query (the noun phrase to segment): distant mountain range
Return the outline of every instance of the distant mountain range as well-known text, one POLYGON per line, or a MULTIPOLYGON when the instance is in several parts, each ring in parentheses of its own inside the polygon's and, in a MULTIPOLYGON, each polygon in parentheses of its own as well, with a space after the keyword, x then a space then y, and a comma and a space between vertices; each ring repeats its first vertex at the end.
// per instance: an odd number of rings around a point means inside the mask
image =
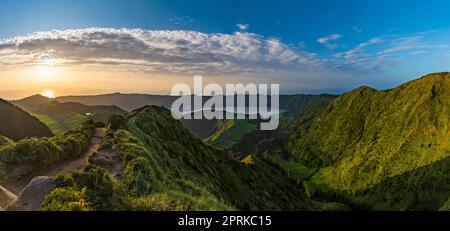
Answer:
POLYGON ((109 106, 97 105, 99 106, 87 106, 80 103, 70 102, 61 103, 54 99, 52 99, 39 95, 35 95, 19 100, 11 102, 30 113, 46 124, 54 133, 59 134, 78 127, 85 121, 92 118, 95 121, 106 122, 111 115, 122 115, 127 112, 118 107, 113 105, 109 106))
POLYGON ((137 94, 127 94, 115 93, 113 94, 98 95, 86 96, 64 96, 55 98, 59 103, 75 102, 90 106, 105 105, 114 105, 122 109, 127 111, 131 111, 146 106, 152 105, 165 107, 170 108, 172 104, 178 97, 172 96, 155 95, 137 94))

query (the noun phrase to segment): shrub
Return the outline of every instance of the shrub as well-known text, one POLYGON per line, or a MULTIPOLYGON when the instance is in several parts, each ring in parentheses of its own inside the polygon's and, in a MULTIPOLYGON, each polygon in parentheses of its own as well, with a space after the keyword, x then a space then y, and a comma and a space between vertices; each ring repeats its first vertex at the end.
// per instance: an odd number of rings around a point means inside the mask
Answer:
POLYGON ((74 187, 75 185, 75 181, 73 177, 64 175, 59 175, 55 177, 56 186, 59 187, 74 187))
POLYGON ((45 198, 41 206, 41 211, 90 211, 92 210, 89 205, 85 200, 86 188, 83 188, 80 192, 72 188, 58 188, 53 191, 47 196, 45 198))
POLYGON ((128 123, 128 121, 124 116, 116 115, 112 115, 109 120, 108 125, 109 123, 109 129, 115 130, 122 129, 126 128, 128 123))
POLYGON ((128 163, 124 172, 123 182, 124 184, 132 195, 142 195, 146 194, 151 191, 153 180, 155 180, 153 171, 149 168, 149 164, 147 160, 141 157, 139 158, 133 159, 128 163))
POLYGON ((110 206, 112 202, 113 198, 114 185, 112 179, 108 174, 106 170, 99 167, 93 166, 91 165, 86 167, 84 172, 72 174, 75 184, 77 188, 86 188, 86 197, 88 201, 92 203, 92 208, 99 210, 107 210, 110 206))

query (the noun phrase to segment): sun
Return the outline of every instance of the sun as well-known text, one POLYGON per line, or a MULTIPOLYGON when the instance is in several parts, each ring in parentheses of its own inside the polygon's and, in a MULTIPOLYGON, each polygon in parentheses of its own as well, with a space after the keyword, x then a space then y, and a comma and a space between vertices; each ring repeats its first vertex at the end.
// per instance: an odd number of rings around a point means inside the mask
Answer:
POLYGON ((53 90, 47 89, 49 90, 45 90, 43 94, 43 96, 50 98, 55 98, 55 94, 53 90))

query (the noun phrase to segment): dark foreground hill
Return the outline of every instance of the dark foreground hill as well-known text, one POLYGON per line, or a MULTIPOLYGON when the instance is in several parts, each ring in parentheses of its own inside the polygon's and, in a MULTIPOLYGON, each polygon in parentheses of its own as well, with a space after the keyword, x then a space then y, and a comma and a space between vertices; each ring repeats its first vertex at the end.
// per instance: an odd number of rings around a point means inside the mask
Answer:
POLYGON ((308 194, 317 196, 329 192, 342 195, 360 206, 378 209, 439 209, 450 196, 450 176, 449 172, 450 150, 450 73, 437 73, 428 75, 420 79, 406 83, 393 89, 381 91, 366 87, 359 88, 336 99, 316 117, 304 124, 296 127, 291 134, 290 149, 293 159, 302 165, 316 172, 306 183, 308 194))
POLYGON ((102 149, 91 160, 92 166, 88 168, 84 172, 60 179, 59 187, 49 195, 42 206, 43 210, 63 210, 75 205, 71 202, 82 200, 86 202, 82 205, 78 204, 76 209, 91 210, 129 209, 134 210, 232 210, 236 209, 249 210, 302 210, 307 208, 302 189, 272 167, 257 158, 243 162, 239 159, 233 159, 230 154, 208 147, 186 130, 179 121, 174 120, 168 110, 160 107, 150 106, 132 112, 124 116, 116 116, 112 118, 102 149))
POLYGON ((53 136, 52 131, 44 124, 37 119, 21 109, 15 106, 10 103, 0 99, 0 135, 5 136, 15 141, 28 137, 38 137, 53 136))

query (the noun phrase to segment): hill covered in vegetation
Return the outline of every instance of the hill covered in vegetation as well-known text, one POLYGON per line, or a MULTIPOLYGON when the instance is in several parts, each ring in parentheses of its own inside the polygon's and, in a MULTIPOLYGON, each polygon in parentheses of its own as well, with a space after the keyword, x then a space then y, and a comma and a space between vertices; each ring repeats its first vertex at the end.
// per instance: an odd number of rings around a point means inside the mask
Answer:
POLYGON ((52 131, 44 124, 37 119, 18 107, 17 107, 6 101, 0 99, 0 135, 7 137, 12 140, 17 141, 27 137, 48 137, 53 136, 52 131))
POLYGON ((182 126, 180 122, 173 119, 167 109, 151 106, 131 112, 125 116, 116 116, 111 119, 106 138, 100 151, 91 158, 92 165, 82 173, 59 179, 59 187, 48 196, 42 206, 42 210, 64 210, 68 209, 89 210, 127 209, 134 210, 236 210, 302 210, 308 207, 304 201, 303 189, 295 184, 272 167, 257 158, 253 158, 251 163, 243 163, 239 158, 235 159, 228 153, 211 148, 205 145, 182 126), (82 206, 72 204, 80 199, 86 202, 82 206))
POLYGON ((379 91, 365 86, 343 95, 335 100, 317 116, 310 120, 294 123, 296 126, 288 130, 290 138, 289 149, 292 159, 301 166, 314 172, 305 183, 307 194, 322 197, 339 197, 363 208, 384 209, 437 209, 446 202, 450 195, 449 161, 450 153, 450 73, 438 73, 428 75, 420 79, 406 83, 394 89, 379 91))

